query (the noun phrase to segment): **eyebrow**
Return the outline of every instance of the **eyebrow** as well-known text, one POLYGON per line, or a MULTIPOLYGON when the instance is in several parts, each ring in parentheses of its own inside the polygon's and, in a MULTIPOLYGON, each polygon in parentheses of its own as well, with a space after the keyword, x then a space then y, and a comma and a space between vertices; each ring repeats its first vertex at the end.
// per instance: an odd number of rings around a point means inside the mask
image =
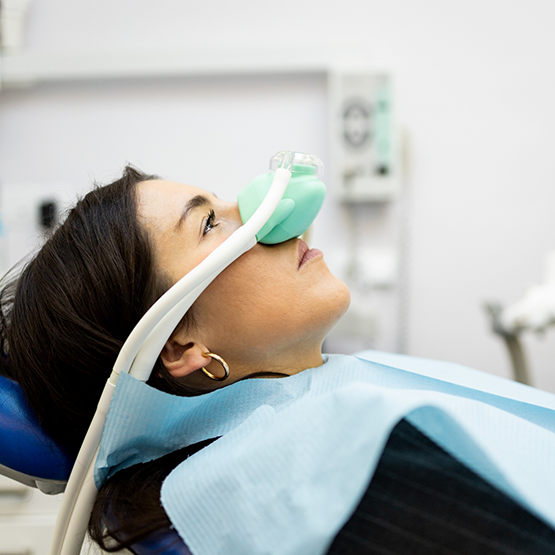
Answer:
POLYGON ((191 198, 186 204, 175 226, 176 231, 183 224, 191 212, 199 208, 207 206, 211 206, 211 201, 205 196, 200 194, 191 198))

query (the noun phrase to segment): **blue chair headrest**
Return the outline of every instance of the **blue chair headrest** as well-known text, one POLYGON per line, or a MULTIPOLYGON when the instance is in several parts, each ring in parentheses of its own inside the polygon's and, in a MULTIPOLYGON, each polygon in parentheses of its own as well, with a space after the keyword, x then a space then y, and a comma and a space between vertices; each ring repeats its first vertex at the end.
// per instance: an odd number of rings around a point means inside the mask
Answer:
POLYGON ((59 493, 64 490, 72 468, 74 460, 42 430, 35 415, 29 406, 20 387, 16 382, 0 375, 0 473, 32 487, 37 487, 45 493, 59 493))

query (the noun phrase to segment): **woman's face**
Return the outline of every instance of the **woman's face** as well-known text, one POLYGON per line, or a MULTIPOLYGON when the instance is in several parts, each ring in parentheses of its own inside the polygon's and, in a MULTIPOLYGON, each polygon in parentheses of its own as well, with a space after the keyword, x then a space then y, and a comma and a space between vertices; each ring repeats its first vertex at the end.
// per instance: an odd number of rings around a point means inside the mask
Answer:
MULTIPOLYGON (((195 326, 189 329, 178 329, 172 338, 175 344, 168 358, 175 358, 196 347, 216 353, 227 361, 232 370, 226 384, 256 372, 278 372, 290 374, 322 363, 320 351, 323 339, 349 306, 350 296, 346 285, 331 274, 319 252, 313 251, 300 262, 306 247, 300 239, 293 239, 280 244, 269 246, 258 243, 224 270, 201 295, 194 304, 195 326)), ((137 186, 139 219, 152 239, 157 269, 174 283, 196 266, 242 224, 237 204, 223 201, 201 189, 169 181, 145 181, 137 186)), ((214 384, 201 372, 186 372, 188 381, 204 388, 214 384)), ((209 359, 196 357, 196 365, 208 367, 209 359)), ((214 361, 209 368, 212 373, 221 375, 222 371, 214 361)))

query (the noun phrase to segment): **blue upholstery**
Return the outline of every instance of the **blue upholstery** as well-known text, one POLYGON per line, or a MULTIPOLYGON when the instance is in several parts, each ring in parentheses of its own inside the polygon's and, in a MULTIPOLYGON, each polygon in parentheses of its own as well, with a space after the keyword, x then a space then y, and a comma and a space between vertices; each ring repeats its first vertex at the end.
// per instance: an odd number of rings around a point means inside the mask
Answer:
POLYGON ((152 534, 149 538, 131 546, 131 550, 137 555, 155 555, 159 554, 170 555, 192 555, 189 549, 174 529, 169 532, 152 534))
POLYGON ((74 462, 40 427, 35 415, 27 403, 23 392, 17 383, 0 375, 0 473, 33 487, 37 487, 45 493, 59 493, 63 490, 68 479, 74 462))

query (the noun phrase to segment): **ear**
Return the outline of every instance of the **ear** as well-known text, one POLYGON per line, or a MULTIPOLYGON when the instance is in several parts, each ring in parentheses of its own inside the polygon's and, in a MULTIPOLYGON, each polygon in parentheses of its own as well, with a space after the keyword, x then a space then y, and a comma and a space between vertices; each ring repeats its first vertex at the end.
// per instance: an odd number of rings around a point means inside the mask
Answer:
POLYGON ((171 375, 177 378, 186 376, 200 369, 210 362, 210 358, 204 357, 201 355, 209 350, 204 346, 193 342, 182 344, 174 339, 169 339, 163 348, 160 356, 164 365, 171 375))

